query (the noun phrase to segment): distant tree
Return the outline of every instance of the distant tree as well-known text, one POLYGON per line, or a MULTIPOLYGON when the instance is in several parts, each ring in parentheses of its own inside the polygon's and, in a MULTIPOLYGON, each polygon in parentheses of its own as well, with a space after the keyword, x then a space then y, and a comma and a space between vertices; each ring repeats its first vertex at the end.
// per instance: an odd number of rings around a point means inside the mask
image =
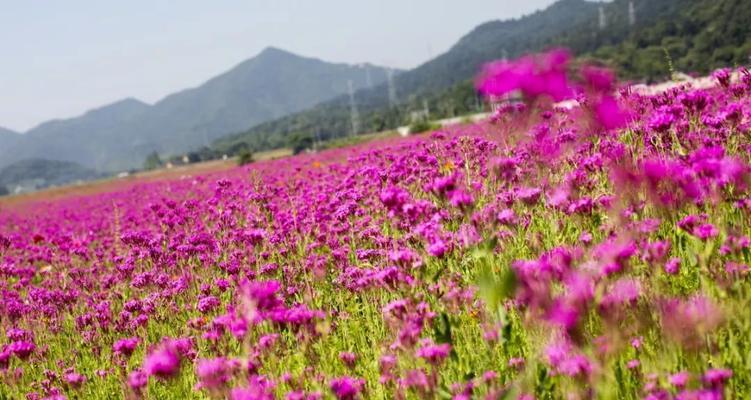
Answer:
POLYGON ((250 153, 252 156, 252 150, 251 152, 250 147, 247 142, 239 142, 230 146, 227 150, 227 154, 232 156, 236 155, 241 156, 246 153, 250 153))
POLYGON ((187 159, 188 163, 196 163, 201 161, 202 159, 201 154, 198 152, 191 152, 187 153, 185 158, 187 159))
POLYGON ((7 186, 0 186, 0 196, 5 196, 9 194, 11 194, 10 193, 6 187, 7 186))
POLYGON ((289 142, 289 147, 291 147, 293 151, 293 154, 298 154, 302 152, 307 149, 311 148, 314 142, 312 135, 306 134, 296 133, 290 137, 289 142))
POLYGON ((153 170, 161 167, 163 164, 161 159, 156 151, 154 151, 148 155, 144 163, 144 169, 147 170, 153 170))
POLYGON ((240 152, 238 156, 238 165, 243 166, 241 165, 246 165, 251 163, 254 162, 253 154, 250 150, 246 149, 240 152))
POLYGON ((438 129, 440 128, 440 125, 429 121, 424 119, 421 119, 410 125, 410 133, 413 134, 421 133, 438 129))

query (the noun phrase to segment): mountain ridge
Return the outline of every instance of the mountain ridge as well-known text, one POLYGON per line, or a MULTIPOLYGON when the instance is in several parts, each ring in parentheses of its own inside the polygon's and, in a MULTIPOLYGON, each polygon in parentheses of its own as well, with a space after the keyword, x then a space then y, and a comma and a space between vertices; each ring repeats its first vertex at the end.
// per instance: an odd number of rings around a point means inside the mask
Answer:
MULTIPOLYGON (((751 7, 743 7, 745 0, 616 0, 605 2, 592 2, 584 0, 560 0, 546 8, 516 19, 488 21, 475 27, 446 52, 394 78, 400 105, 392 107, 385 85, 355 93, 362 132, 378 132, 410 124, 410 111, 429 109, 430 118, 444 118, 478 111, 479 101, 471 80, 479 71, 483 63, 504 57, 511 58, 553 47, 570 48, 580 62, 604 63, 618 72, 621 78, 642 80, 648 83, 670 78, 673 65, 681 71, 707 73, 713 68, 746 63, 751 49, 751 7)), ((207 154, 224 154, 243 145, 254 150, 263 150, 291 145, 296 139, 304 136, 326 140, 351 134, 348 96, 340 96, 304 111, 260 124, 216 140, 207 154)))
POLYGON ((222 135, 302 110, 346 92, 349 80, 357 90, 367 86, 366 73, 376 85, 386 80, 386 68, 368 64, 354 65, 327 62, 316 58, 302 56, 274 47, 267 47, 254 56, 192 88, 187 88, 167 95, 152 105, 130 97, 90 110, 76 117, 47 121, 38 125, 16 139, 0 141, 0 167, 28 158, 37 158, 76 162, 99 171, 112 172, 140 167, 148 154, 155 151, 164 154, 176 154, 207 145, 222 135))
MULTIPOLYGON (((580 0, 561 0, 545 8, 519 18, 489 21, 479 25, 463 36, 447 51, 394 78, 398 101, 404 106, 415 108, 423 108, 418 99, 425 92, 446 90, 456 83, 472 78, 483 63, 503 56, 514 57, 542 46, 564 31, 591 20, 596 20, 598 9, 603 3, 580 0)), ((305 132, 309 134, 320 129, 319 135, 325 139, 345 135, 350 131, 349 114, 349 96, 341 96, 319 104, 308 110, 263 123, 219 139, 212 144, 212 148, 225 152, 241 143, 246 143, 254 148, 283 146, 288 140, 287 136, 293 133, 305 132), (280 131, 284 133, 275 136, 280 131)), ((403 116, 390 110, 384 111, 390 102, 387 85, 382 84, 373 88, 357 91, 355 95, 363 124, 374 131, 392 128, 402 123, 403 116), (376 115, 371 115, 374 110, 383 111, 376 115)))

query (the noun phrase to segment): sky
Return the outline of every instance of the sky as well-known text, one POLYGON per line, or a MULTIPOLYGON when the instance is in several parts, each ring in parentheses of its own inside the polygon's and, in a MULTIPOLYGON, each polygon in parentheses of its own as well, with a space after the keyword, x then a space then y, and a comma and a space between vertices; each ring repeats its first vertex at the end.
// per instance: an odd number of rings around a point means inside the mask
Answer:
POLYGON ((359 63, 364 62, 400 68, 414 67, 445 51, 461 37, 482 22, 519 17, 548 6, 553 0, 182 0, 139 0, 117 1, 87 0, 0 0, 0 126, 22 132, 47 120, 74 117, 88 110, 131 96, 151 104, 176 91, 196 86, 255 55, 267 46, 274 46, 299 54, 333 62, 359 63))

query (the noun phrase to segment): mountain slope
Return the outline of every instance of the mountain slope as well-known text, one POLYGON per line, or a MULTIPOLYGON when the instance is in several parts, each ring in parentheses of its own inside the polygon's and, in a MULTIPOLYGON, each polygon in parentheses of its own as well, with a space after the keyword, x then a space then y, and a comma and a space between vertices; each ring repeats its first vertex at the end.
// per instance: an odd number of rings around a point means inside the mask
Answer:
POLYGON ((11 164, 0 170, 0 192, 11 193, 16 193, 34 190, 54 186, 69 184, 74 182, 95 179, 101 176, 101 175, 92 170, 72 162, 62 161, 56 161, 41 159, 27 159, 11 164))
POLYGON ((269 48, 225 73, 210 80, 198 87, 173 94, 151 106, 133 99, 127 99, 89 112, 79 117, 45 123, 27 132, 19 143, 0 148, 0 167, 26 158, 41 158, 76 162, 99 171, 113 171, 140 167, 148 154, 154 151, 164 154, 175 154, 208 144, 219 136, 302 110, 347 92, 350 80, 356 90, 368 86, 368 81, 378 84, 386 80, 385 69, 369 65, 358 66, 330 63, 316 59, 303 57, 274 48, 269 48))
MULTIPOLYGON (((446 52, 414 69, 403 73, 395 78, 396 95, 402 104, 414 108, 421 107, 420 97, 445 90, 458 83, 472 78, 484 62, 505 56, 512 57, 543 47, 567 31, 597 18, 599 4, 582 0, 560 0, 544 10, 518 19, 488 22, 477 27, 446 52)), ((246 131, 220 139, 214 144, 215 148, 225 150, 241 142, 247 143, 256 148, 272 147, 284 145, 287 136, 294 132, 318 133, 323 138, 337 137, 350 133, 349 116, 349 98, 342 96, 331 101, 323 103, 309 110, 250 128, 246 131)), ((389 109, 389 94, 387 85, 381 85, 372 89, 361 90, 356 93, 357 104, 360 109, 365 130, 377 130, 393 127, 403 122, 403 116, 389 109)))
MULTIPOLYGON (((430 104, 432 117, 453 116, 455 112, 467 112, 475 108, 476 98, 470 82, 484 62, 505 57, 512 57, 554 46, 568 47, 577 55, 592 56, 612 64, 626 77, 653 80, 670 75, 663 48, 667 49, 672 57, 677 57, 676 67, 690 71, 706 72, 713 67, 743 62, 751 49, 749 7, 743 7, 749 0, 617 0, 599 3, 582 0, 560 0, 544 10, 513 20, 488 22, 479 26, 462 38, 447 52, 413 70, 402 73, 395 79, 398 97, 401 101, 398 110, 389 106, 387 86, 356 92, 362 131, 378 131, 409 123, 407 110, 422 109, 424 102, 430 104), (604 26, 600 26, 600 8, 604 17, 604 26), (633 22, 629 13, 633 4, 633 22)), ((258 149, 288 145, 293 135, 305 134, 325 139, 351 134, 348 97, 339 97, 308 110, 259 125, 219 140, 212 145, 214 152, 223 153, 244 143, 258 149)))
POLYGON ((18 133, 2 127, 0 127, 0 150, 16 143, 21 137, 18 133))
POLYGON ((666 52, 670 57, 670 61, 676 70, 704 74, 720 67, 748 64, 751 53, 751 5, 748 0, 676 0, 669 5, 673 18, 661 18, 643 29, 633 32, 626 40, 593 49, 590 54, 596 58, 607 60, 620 71, 622 76, 629 78, 639 78, 652 80, 668 77, 670 73, 666 52))
POLYGON ((0 165, 6 165, 25 159, 46 159, 76 162, 94 168, 106 165, 112 160, 127 152, 128 139, 129 133, 123 129, 148 111, 151 106, 134 99, 127 99, 90 111, 79 117, 65 120, 56 120, 44 123, 22 135, 22 140, 5 151, 0 151, 0 165), (118 148, 122 149, 123 153, 115 154, 118 148))

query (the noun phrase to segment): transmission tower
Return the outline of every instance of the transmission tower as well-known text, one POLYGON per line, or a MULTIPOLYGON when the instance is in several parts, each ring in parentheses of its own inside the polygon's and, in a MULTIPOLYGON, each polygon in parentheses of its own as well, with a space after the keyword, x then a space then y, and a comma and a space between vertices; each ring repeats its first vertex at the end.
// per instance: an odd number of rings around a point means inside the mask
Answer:
POLYGON ((365 64, 364 66, 366 75, 366 85, 369 89, 370 88, 372 87, 372 83, 370 70, 369 65, 365 64))
POLYGON ((601 4, 599 7, 599 26, 600 30, 602 30, 606 29, 607 25, 607 21, 604 8, 601 4))
POLYGON ((391 108, 396 107, 397 103, 396 89, 393 76, 394 72, 392 68, 388 68, 386 72, 387 72, 388 93, 389 99, 389 104, 391 108))
POLYGON ((636 21, 636 12, 634 4, 634 2, 630 0, 629 5, 628 13, 629 17, 629 25, 631 26, 635 25, 636 21))
POLYGON ((350 100, 351 115, 352 135, 353 136, 357 135, 359 131, 359 127, 360 123, 359 119, 359 115, 355 101, 354 93, 354 89, 352 80, 348 80, 348 89, 350 100))

